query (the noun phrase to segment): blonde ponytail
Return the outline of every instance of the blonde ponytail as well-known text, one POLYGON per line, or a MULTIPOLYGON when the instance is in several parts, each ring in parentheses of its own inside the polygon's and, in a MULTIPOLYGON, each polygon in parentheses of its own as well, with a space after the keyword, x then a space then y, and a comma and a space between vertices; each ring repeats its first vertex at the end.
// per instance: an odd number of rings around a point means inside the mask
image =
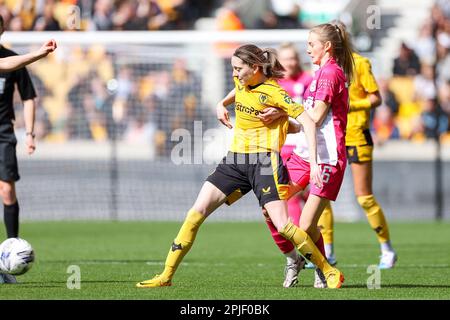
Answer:
POLYGON ((345 26, 342 22, 336 21, 337 22, 323 24, 313 27, 310 31, 319 35, 319 38, 322 43, 329 41, 331 44, 332 50, 331 55, 335 58, 337 63, 341 66, 344 72, 349 83, 352 81, 354 69, 354 60, 352 55, 353 51, 352 44, 350 36, 346 30, 345 26))

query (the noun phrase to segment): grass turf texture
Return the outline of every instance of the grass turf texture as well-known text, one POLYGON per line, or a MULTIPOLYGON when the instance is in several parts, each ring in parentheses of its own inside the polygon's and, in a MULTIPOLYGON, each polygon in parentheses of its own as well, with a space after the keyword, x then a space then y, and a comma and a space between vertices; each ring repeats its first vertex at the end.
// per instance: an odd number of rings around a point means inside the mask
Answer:
POLYGON ((136 289, 135 283, 149 278, 162 271, 167 252, 180 226, 180 222, 30 222, 21 224, 21 236, 32 244, 36 253, 36 261, 32 269, 26 274, 18 277, 20 285, 0 285, 0 299, 216 299, 424 299, 450 299, 450 223, 390 223, 392 239, 399 256, 398 264, 393 270, 381 270, 381 289, 367 289, 367 279, 372 275, 366 272, 369 265, 378 263, 379 247, 373 232, 366 223, 337 224, 335 231, 335 245, 339 268, 344 272, 346 280, 341 290, 321 290, 312 288, 314 277, 312 270, 302 270, 298 288, 282 289, 283 273, 285 260, 273 242, 264 223, 242 223, 206 222, 201 228, 194 245, 179 268, 172 287, 149 289, 136 289), (68 276, 67 269, 72 265, 80 266, 81 273, 81 289, 68 290, 67 285, 68 276))

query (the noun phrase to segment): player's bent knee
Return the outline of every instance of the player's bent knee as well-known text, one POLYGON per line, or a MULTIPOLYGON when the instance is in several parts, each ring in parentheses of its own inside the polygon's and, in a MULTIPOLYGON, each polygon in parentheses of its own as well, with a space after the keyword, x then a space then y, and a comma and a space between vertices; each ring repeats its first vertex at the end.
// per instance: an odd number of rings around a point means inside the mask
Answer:
POLYGON ((11 203, 11 197, 10 193, 3 190, 0 193, 0 195, 4 203, 7 204, 11 203))
POLYGON ((10 191, 6 190, 7 191, 3 190, 0 193, 0 195, 2 199, 4 204, 9 205, 10 205, 14 204, 17 200, 14 193, 10 191))
POLYGON ((7 183, 2 183, 2 185, 0 189, 0 195, 5 203, 14 203, 16 200, 16 198, 14 190, 12 186, 7 183))

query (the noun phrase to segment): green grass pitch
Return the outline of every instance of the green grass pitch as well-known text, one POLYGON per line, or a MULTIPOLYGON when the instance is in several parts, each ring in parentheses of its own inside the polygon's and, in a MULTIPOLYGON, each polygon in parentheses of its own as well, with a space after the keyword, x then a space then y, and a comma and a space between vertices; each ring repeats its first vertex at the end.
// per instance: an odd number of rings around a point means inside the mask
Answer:
POLYGON ((313 288, 313 270, 302 270, 299 287, 286 289, 282 288, 283 272, 285 260, 272 240, 264 222, 207 222, 199 230, 195 244, 180 266, 172 287, 149 289, 136 289, 135 283, 149 278, 161 271, 170 245, 178 230, 181 222, 26 222, 21 225, 21 236, 32 244, 36 253, 36 261, 32 269, 26 274, 18 277, 19 285, 0 285, 0 300, 11 299, 153 299, 161 300, 192 299, 234 300, 299 299, 450 299, 450 223, 390 223, 391 238, 400 257, 395 269, 381 271, 380 289, 367 289, 367 280, 372 274, 367 273, 368 266, 378 262, 379 248, 374 234, 366 223, 337 224, 335 230, 336 251, 339 268, 344 272, 346 280, 341 290, 322 290, 313 288), (72 265, 79 266, 81 273, 81 289, 67 289, 67 282, 71 274, 66 271, 72 265))

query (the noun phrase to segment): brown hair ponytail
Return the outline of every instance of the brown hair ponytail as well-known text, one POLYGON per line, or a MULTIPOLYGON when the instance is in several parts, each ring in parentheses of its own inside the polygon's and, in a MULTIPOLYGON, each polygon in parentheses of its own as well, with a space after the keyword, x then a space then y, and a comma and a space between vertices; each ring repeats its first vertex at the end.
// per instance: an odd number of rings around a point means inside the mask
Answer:
POLYGON ((269 48, 261 49, 253 44, 248 44, 240 47, 235 51, 233 55, 241 59, 245 63, 251 66, 256 65, 261 68, 264 75, 269 78, 283 78, 285 69, 283 67, 280 63, 277 58, 276 50, 269 48))

